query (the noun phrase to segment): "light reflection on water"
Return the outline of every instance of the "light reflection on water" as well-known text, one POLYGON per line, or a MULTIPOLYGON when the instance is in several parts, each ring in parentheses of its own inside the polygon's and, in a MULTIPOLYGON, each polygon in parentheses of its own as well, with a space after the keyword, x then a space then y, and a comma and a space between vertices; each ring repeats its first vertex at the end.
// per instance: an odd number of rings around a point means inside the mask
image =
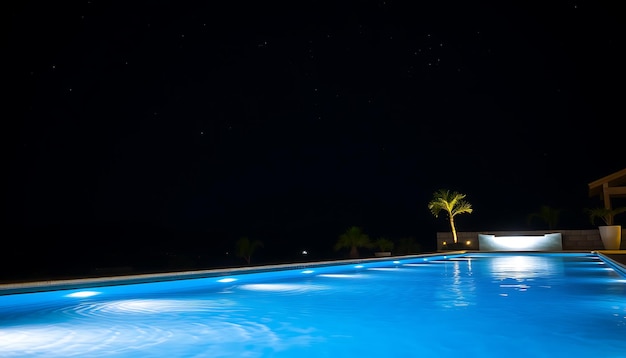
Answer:
POLYGON ((563 272, 563 261, 551 260, 549 257, 536 255, 512 255, 507 257, 495 257, 489 260, 490 264, 490 269, 494 277, 500 279, 516 279, 525 280, 537 277, 548 278, 562 276, 563 272))
POLYGON ((381 263, 294 270, 277 276, 262 274, 247 278, 230 275, 234 280, 186 282, 175 281, 156 285, 129 285, 125 289, 102 287, 89 289, 0 296, 0 357, 158 357, 165 356, 192 357, 301 357, 394 356, 417 356, 458 357, 459 349, 467 357, 515 356, 583 356, 619 357, 626 348, 626 285, 625 278, 596 257, 588 255, 509 254, 478 254, 426 261, 418 259, 381 263), (194 289, 177 289, 177 285, 189 287, 194 289))

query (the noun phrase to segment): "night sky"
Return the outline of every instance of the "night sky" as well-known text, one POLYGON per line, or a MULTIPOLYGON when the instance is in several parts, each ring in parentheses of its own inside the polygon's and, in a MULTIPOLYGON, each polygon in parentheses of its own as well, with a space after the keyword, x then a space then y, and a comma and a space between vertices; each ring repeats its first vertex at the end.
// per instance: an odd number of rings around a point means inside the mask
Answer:
POLYGON ((312 258, 341 257, 331 249, 338 236, 351 226, 360 226, 372 237, 414 237, 426 252, 435 250, 436 231, 450 231, 447 221, 433 217, 426 207, 434 191, 443 187, 465 193, 475 212, 456 217, 458 231, 547 229, 541 222, 527 223, 527 216, 545 204, 561 210, 561 229, 591 229, 583 208, 598 204, 587 196, 587 183, 626 167, 624 127, 625 40, 624 11, 613 1, 482 2, 478 1, 318 1, 268 2, 94 1, 11 1, 3 4, 2 67, 5 104, 3 110, 5 159, 3 258, 15 261, 3 268, 3 277, 84 272, 108 265, 151 269, 214 266, 236 262, 223 256, 242 235, 265 242, 256 262, 293 261, 304 248, 312 258))

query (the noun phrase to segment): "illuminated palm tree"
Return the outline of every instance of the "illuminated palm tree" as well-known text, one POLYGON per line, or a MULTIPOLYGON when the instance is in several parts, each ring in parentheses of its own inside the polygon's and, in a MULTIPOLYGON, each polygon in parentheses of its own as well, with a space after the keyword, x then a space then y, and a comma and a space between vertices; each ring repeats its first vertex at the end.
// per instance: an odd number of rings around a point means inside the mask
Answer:
POLYGON ((360 227, 352 226, 343 233, 339 238, 334 247, 335 251, 338 251, 344 248, 350 248, 350 257, 354 258, 359 257, 358 247, 370 248, 372 244, 369 236, 364 233, 360 227))
POLYGON ((255 240, 251 241, 248 237, 241 237, 236 243, 236 251, 237 257, 243 258, 247 262, 248 266, 251 262, 251 257, 258 247, 263 247, 263 243, 259 240, 255 240))
POLYGON ((457 191, 451 192, 445 189, 440 189, 434 193, 432 200, 428 203, 428 207, 432 214, 437 218, 439 217, 439 213, 443 210, 447 213, 453 236, 455 245, 457 242, 457 234, 454 221, 454 216, 464 213, 472 213, 473 210, 470 203, 464 200, 463 200, 467 195, 456 192, 457 191))

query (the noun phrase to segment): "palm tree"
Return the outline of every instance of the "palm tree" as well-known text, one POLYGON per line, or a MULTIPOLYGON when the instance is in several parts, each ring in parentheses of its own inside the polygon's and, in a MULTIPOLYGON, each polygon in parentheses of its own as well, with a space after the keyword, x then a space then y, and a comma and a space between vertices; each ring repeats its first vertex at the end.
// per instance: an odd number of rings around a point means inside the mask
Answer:
POLYGON ((463 200, 467 195, 456 192, 457 191, 451 192, 446 189, 440 189, 434 193, 432 199, 428 204, 428 208, 435 217, 438 218, 440 211, 444 210, 447 213, 453 235, 454 243, 457 244, 457 234, 454 222, 454 216, 464 213, 472 213, 473 210, 470 203, 464 200, 463 200))
POLYGON ((338 251, 344 248, 349 248, 350 252, 349 257, 354 258, 359 257, 358 247, 368 248, 372 246, 369 236, 364 233, 360 227, 352 226, 339 236, 339 238, 334 247, 335 251, 338 251))
POLYGON ((263 247, 263 243, 259 240, 255 240, 251 241, 248 237, 241 237, 236 243, 236 253, 238 257, 245 259, 249 266, 251 262, 251 257, 255 251, 259 247, 263 247))
POLYGON ((531 223, 532 219, 537 218, 541 220, 547 224, 549 230, 555 229, 559 221, 560 211, 559 209, 552 208, 544 204, 537 213, 531 213, 528 217, 528 223, 531 223))

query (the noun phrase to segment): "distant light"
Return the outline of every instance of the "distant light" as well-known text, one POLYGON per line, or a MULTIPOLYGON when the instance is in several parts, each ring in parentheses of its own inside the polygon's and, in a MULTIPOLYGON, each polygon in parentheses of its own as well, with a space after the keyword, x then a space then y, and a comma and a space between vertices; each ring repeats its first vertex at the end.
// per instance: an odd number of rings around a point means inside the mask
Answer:
POLYGON ((66 295, 66 297, 84 298, 94 296, 99 294, 102 292, 90 291, 78 291, 80 292, 76 292, 66 295))
POLYGON ((225 283, 227 283, 232 282, 238 280, 234 278, 224 278, 219 280, 218 281, 218 282, 225 283))
POLYGON ((471 241, 467 240, 469 241, 466 241, 466 245, 469 246, 471 245, 471 241))
POLYGON ((306 255, 309 253, 305 250, 303 250, 302 253, 302 255, 306 255))
POLYGON ((443 245, 447 245, 447 242, 445 241, 443 241, 443 245))

